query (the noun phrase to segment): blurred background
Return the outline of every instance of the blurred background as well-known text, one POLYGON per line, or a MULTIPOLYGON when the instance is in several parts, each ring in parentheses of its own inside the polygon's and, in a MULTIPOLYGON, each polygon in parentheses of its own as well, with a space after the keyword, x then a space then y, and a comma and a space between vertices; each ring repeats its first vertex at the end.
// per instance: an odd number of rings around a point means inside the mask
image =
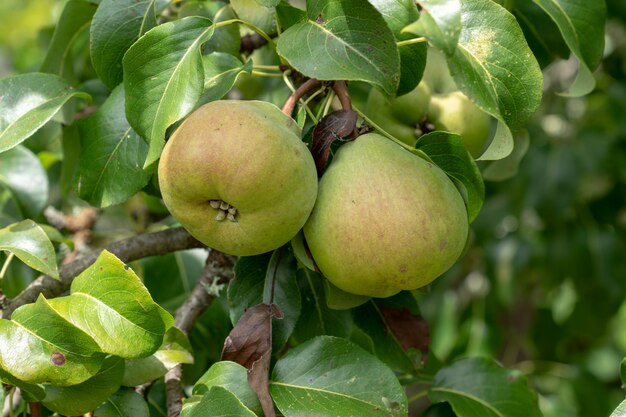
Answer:
MULTIPOLYGON (((576 62, 559 60, 545 67, 545 91, 542 105, 528 129, 529 147, 514 177, 503 181, 486 183, 487 199, 480 215, 473 225, 470 247, 465 257, 421 299, 422 312, 431 326, 431 349, 442 361, 469 355, 493 355, 505 365, 523 372, 540 395, 540 405, 546 417, 606 417, 624 398, 619 366, 626 355, 626 1, 608 0, 605 59, 596 74, 597 90, 584 98, 569 98, 557 94, 565 90, 577 68, 576 62)), ((45 49, 64 2, 52 0, 3 0, 0 4, 0 77, 37 70, 44 56, 45 49)), ((196 277, 202 267, 203 253, 187 252, 158 259, 146 259, 139 266, 157 300, 171 311, 182 301, 186 292, 149 279, 164 273, 181 278, 172 281, 174 286, 194 286, 189 277, 196 277), (179 294, 181 299, 171 300, 171 294, 179 294)), ((142 214, 159 218, 159 206, 155 198, 142 194, 141 199, 104 210, 94 230, 94 239, 101 233, 122 235, 141 231, 146 221, 142 214)), ((60 128, 25 142, 39 157, 51 178, 59 175, 60 128)), ((193 338, 223 337, 228 330, 228 317, 222 304, 216 303, 205 315, 193 338)), ((28 272, 15 270, 4 284, 7 295, 15 294, 34 277, 28 272)), ((205 361, 218 357, 221 346, 207 349, 205 361)), ((50 199, 60 198, 51 190, 50 199)))

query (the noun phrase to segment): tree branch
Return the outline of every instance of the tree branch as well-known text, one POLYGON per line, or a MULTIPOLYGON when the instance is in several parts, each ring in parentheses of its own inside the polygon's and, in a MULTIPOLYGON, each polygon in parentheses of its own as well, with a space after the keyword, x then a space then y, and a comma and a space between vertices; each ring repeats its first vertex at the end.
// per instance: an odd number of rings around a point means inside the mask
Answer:
MULTIPOLYGON (((190 332, 197 320, 211 303, 217 294, 221 285, 228 283, 234 277, 233 268, 236 258, 217 251, 211 250, 205 266, 189 297, 177 310, 175 316, 175 326, 186 334, 190 332)), ((166 386, 167 406, 167 417, 178 417, 182 408, 183 393, 182 388, 182 365, 179 364, 167 372, 164 378, 166 386)))
MULTIPOLYGON (((142 234, 123 240, 112 243, 103 248, 116 255, 120 260, 126 263, 149 256, 155 256, 186 249, 206 247, 182 228, 174 228, 158 232, 142 234)), ((9 318, 14 310, 22 305, 34 302, 41 293, 48 298, 57 296, 68 290, 74 278, 87 268, 93 264, 103 249, 97 249, 87 255, 59 268, 60 281, 47 276, 41 276, 31 283, 25 290, 12 300, 4 301, 2 308, 2 318, 9 318)))

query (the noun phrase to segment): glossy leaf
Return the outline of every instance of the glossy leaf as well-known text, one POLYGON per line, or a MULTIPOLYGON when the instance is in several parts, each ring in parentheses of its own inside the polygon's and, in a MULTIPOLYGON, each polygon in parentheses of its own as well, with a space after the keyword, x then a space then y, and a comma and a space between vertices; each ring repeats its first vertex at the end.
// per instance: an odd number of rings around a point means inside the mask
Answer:
POLYGON ((24 305, 13 312, 11 320, 0 319, 0 366, 18 379, 30 384, 47 383, 62 386, 66 386, 78 384, 94 376, 99 370, 105 358, 98 345, 91 337, 61 317, 43 296, 39 296, 37 303, 24 305))
MULTIPOLYGON (((415 1, 409 0, 388 1, 386 0, 369 1, 381 14, 397 41, 407 40, 415 37, 413 34, 402 32, 405 27, 419 18, 419 14, 415 1)), ((396 95, 401 95, 410 92, 417 86, 421 79, 425 67, 427 48, 427 41, 422 43, 405 45, 399 48, 400 60, 400 78, 398 90, 396 95)))
POLYGON ((71 0, 66 3, 62 13, 58 21, 49 47, 40 70, 42 72, 57 74, 62 75, 66 73, 64 66, 68 61, 68 55, 75 39, 80 33, 89 27, 92 17, 96 10, 96 5, 90 2, 81 0, 71 0))
POLYGON ((29 217, 37 217, 41 212, 48 200, 49 187, 49 183, 47 175, 40 161, 34 153, 22 146, 18 146, 0 154, 0 184, 6 185, 12 193, 15 199, 19 204, 21 212, 29 217))
POLYGON ((79 126, 81 134, 80 159, 77 183, 77 195, 92 205, 99 207, 105 207, 123 202, 132 196, 146 185, 150 178, 150 174, 141 169, 148 152, 148 146, 127 122, 124 107, 125 98, 123 86, 119 85, 97 112, 82 120, 79 126))
POLYGON ((464 146, 461 137, 457 135, 444 132, 433 132, 419 138, 416 144, 416 148, 426 153, 431 160, 448 175, 462 185, 465 192, 464 197, 467 206, 469 221, 472 222, 479 213, 485 198, 485 189, 481 174, 473 159, 464 146))
POLYGON ((400 76, 400 60, 394 37, 381 15, 370 3, 357 0, 308 0, 307 5, 308 20, 292 26, 281 35, 277 44, 277 52, 300 72, 310 77, 322 80, 334 80, 339 79, 364 81, 378 85, 389 95, 393 95, 398 87, 400 76))
POLYGON ((14 254, 27 265, 34 269, 57 279, 59 278, 56 255, 53 245, 45 232, 38 224, 31 220, 25 220, 20 222, 6 227, 0 230, 0 250, 7 251, 14 254))
POLYGON ((193 395, 204 395, 209 392, 212 387, 219 386, 224 388, 231 392, 249 409, 257 413, 261 412, 261 406, 256 394, 248 384, 247 369, 237 363, 228 361, 221 361, 212 365, 209 369, 195 384, 193 390, 193 395))
POLYGON ((202 93, 204 78, 200 46, 211 37, 213 30, 212 22, 208 19, 200 17, 188 17, 157 26, 148 32, 130 47, 123 59, 124 81, 126 100, 126 115, 129 122, 136 132, 148 140, 150 146, 144 168, 152 165, 159 157, 165 142, 165 132, 169 126, 188 114, 195 106, 202 93))
POLYGON ((252 60, 247 60, 245 64, 232 55, 221 52, 215 52, 203 57, 203 63, 205 79, 204 86, 204 92, 198 103, 203 104, 223 98, 233 87, 239 76, 243 73, 251 73, 253 64, 252 60))
POLYGON ((283 346, 291 334, 300 314, 301 308, 300 296, 296 278, 296 264, 295 259, 291 253, 283 248, 272 253, 250 257, 243 257, 238 260, 235 269, 236 278, 230 284, 228 290, 228 298, 231 320, 235 324, 244 313, 246 309, 263 302, 269 302, 273 278, 276 278, 273 301, 283 313, 284 319, 272 318, 273 340, 273 346, 276 351, 283 346))
POLYGON ((453 54, 456 48, 461 29, 461 0, 417 0, 422 7, 419 19, 404 30, 427 37, 432 44, 449 55, 453 54))
POLYGON ((226 389, 220 386, 213 386, 202 398, 200 401, 190 403, 189 405, 183 407, 180 417, 256 417, 256 414, 251 411, 243 405, 241 401, 232 393, 226 389))
POLYGON ((133 390, 129 389, 124 389, 115 393, 111 396, 99 407, 94 411, 93 416, 96 417, 150 417, 149 409, 145 399, 139 394, 133 390))
POLYGON ((155 7, 156 0, 102 0, 93 18, 90 33, 90 50, 93 66, 100 79, 111 90, 121 82, 123 78, 122 59, 129 47, 143 34, 157 25, 155 7))
POLYGON ((301 343, 316 336, 327 335, 346 337, 350 335, 352 328, 352 317, 349 311, 345 310, 334 310, 328 307, 323 281, 326 279, 319 274, 305 269, 300 269, 297 273, 302 300, 302 311, 293 333, 292 338, 299 343, 301 343))
POLYGON ((230 4, 239 18, 258 27, 266 33, 272 33, 276 32, 276 13, 274 7, 268 7, 262 4, 261 1, 272 2, 276 0, 230 0, 230 4))
POLYGON ((16 378, 7 372, 0 368, 0 380, 2 383, 14 386, 20 388, 23 398, 28 401, 39 401, 45 397, 45 393, 44 388, 42 384, 29 384, 22 381, 16 378))
POLYGON ((620 404, 613 412, 610 416, 611 417, 625 417, 626 415, 626 400, 625 400, 620 403, 620 404))
POLYGON ((141 281, 133 271, 112 254, 106 250, 101 253, 95 263, 73 280, 71 288, 71 296, 50 300, 56 311, 74 325, 90 335, 98 344, 103 352, 125 358, 135 358, 146 357, 156 352, 161 345, 166 330, 171 326, 172 318, 155 303, 141 281))
POLYGON ((40 401, 45 407, 60 414, 70 416, 83 415, 88 412, 93 410, 119 389, 124 369, 124 362, 121 358, 109 356, 104 362, 98 373, 91 378, 79 384, 65 387, 61 387, 50 385, 45 387, 46 397, 40 401))
POLYGON ((483 417, 487 416, 510 417, 542 417, 536 393, 529 389, 526 378, 518 371, 508 370, 497 365, 493 360, 484 358, 467 358, 456 362, 451 365, 441 369, 435 376, 432 386, 429 391, 429 398, 434 402, 448 401, 456 413, 459 417, 483 417))
POLYGON ((604 1, 570 0, 532 0, 538 5, 551 17, 558 27, 565 41, 580 63, 578 74, 568 93, 572 96, 579 96, 586 95, 594 89, 595 81, 592 71, 598 67, 603 55, 605 34, 604 25, 606 14, 606 6, 604 1))
POLYGON ((163 343, 154 354, 146 358, 130 359, 126 359, 122 385, 132 387, 144 384, 152 381, 165 375, 171 369, 179 364, 190 364, 194 362, 192 348, 187 337, 182 331, 175 327, 170 327, 164 337, 163 343))
POLYGON ((525 156, 530 144, 530 139, 528 131, 524 130, 514 132, 515 147, 510 155, 500 160, 490 162, 481 169, 482 176, 485 180, 492 181, 502 181, 513 177, 517 174, 519 166, 525 156))
POLYGON ((16 146, 32 135, 55 115, 70 98, 75 97, 90 98, 86 94, 76 91, 62 78, 56 75, 39 73, 28 73, 5 78, 0 80, 0 153, 16 146))
POLYGON ((370 354, 348 340, 327 336, 320 336, 291 350, 276 363, 270 385, 270 391, 279 410, 287 417, 306 416, 312 415, 334 417, 340 415, 377 416, 406 416, 408 412, 407 400, 403 389, 392 371, 370 354))
POLYGON ((462 28, 454 55, 448 54, 448 64, 458 88, 482 109, 499 120, 495 135, 490 145, 479 159, 486 160, 495 160, 504 158, 512 152, 513 140, 511 129, 516 129, 525 124, 538 108, 541 99, 543 79, 539 66, 528 46, 517 21, 506 9, 491 0, 464 0, 461 7, 461 16, 462 28))

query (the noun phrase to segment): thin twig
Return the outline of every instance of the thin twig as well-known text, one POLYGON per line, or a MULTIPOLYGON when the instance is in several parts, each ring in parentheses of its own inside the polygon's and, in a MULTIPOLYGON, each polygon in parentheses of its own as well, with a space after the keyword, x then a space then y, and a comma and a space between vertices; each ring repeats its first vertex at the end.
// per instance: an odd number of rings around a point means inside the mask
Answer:
POLYGON ((338 98, 342 106, 342 109, 347 110, 352 110, 352 106, 350 97, 347 88, 346 82, 342 80, 338 80, 333 83, 333 89, 337 95, 338 98))
MULTIPOLYGON (((175 326, 186 334, 190 332, 197 320, 211 303, 218 294, 219 288, 230 281, 234 277, 233 270, 235 258, 218 251, 211 250, 205 266, 189 297, 177 310, 175 316, 175 326)), ((178 417, 182 408, 183 391, 181 382, 182 378, 182 365, 179 364, 167 372, 164 378, 166 386, 167 408, 168 417, 178 417)))
MULTIPOLYGON (((155 256, 186 249, 205 247, 205 245, 198 241, 182 228, 173 228, 158 232, 142 234, 123 240, 112 243, 104 248, 115 255, 125 263, 150 256, 155 256)), ((48 298, 57 296, 68 290, 74 278, 88 267, 93 264, 103 249, 97 249, 70 263, 63 265, 59 268, 60 281, 47 276, 41 276, 31 283, 25 290, 12 300, 3 300, 2 311, 2 318, 9 318, 15 309, 25 304, 34 302, 41 293, 48 298)))
POLYGON ((310 90, 320 85, 321 85, 321 81, 314 78, 311 78, 298 87, 288 98, 281 109, 284 114, 291 116, 298 100, 299 100, 310 90))

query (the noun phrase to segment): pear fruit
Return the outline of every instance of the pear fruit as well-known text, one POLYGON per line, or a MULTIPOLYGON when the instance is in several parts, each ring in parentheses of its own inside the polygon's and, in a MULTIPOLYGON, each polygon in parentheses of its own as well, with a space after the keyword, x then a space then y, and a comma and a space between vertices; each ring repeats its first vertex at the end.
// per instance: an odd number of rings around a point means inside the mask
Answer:
POLYGON ((402 96, 394 98, 388 98, 378 90, 373 88, 370 92, 366 106, 366 112, 367 116, 388 133, 410 146, 414 146, 421 133, 419 126, 427 111, 430 99, 430 89, 425 83, 421 83, 417 88, 402 96))
POLYGON ((307 244, 318 267, 333 285, 349 293, 374 297, 389 297, 403 290, 413 290, 428 284, 451 267, 463 251, 468 234, 468 218, 463 199, 453 183, 441 169, 376 133, 368 133, 340 147, 320 181, 317 201, 310 217, 303 229, 307 244))
POLYGON ((444 55, 440 52, 433 48, 429 48, 427 62, 422 81, 431 88, 431 98, 427 112, 427 120, 438 130, 446 131, 460 135, 467 150, 475 159, 481 155, 489 136, 491 124, 491 117, 481 109, 459 90, 450 72, 444 55))
POLYGON ((302 228, 312 210, 317 194, 317 174, 312 156, 300 137, 300 129, 292 119, 284 114, 274 104, 258 101, 221 100, 208 103, 195 110, 178 128, 165 145, 158 167, 159 183, 164 203, 176 219, 196 238, 208 246, 232 255, 247 256, 268 252, 285 244, 302 228))
POLYGON ((472 156, 476 158, 481 155, 490 133, 491 119, 489 115, 472 102, 469 98, 459 91, 440 95, 433 95, 430 104, 428 111, 428 119, 434 126, 436 130, 440 130, 458 134, 462 137, 463 144, 472 156))

